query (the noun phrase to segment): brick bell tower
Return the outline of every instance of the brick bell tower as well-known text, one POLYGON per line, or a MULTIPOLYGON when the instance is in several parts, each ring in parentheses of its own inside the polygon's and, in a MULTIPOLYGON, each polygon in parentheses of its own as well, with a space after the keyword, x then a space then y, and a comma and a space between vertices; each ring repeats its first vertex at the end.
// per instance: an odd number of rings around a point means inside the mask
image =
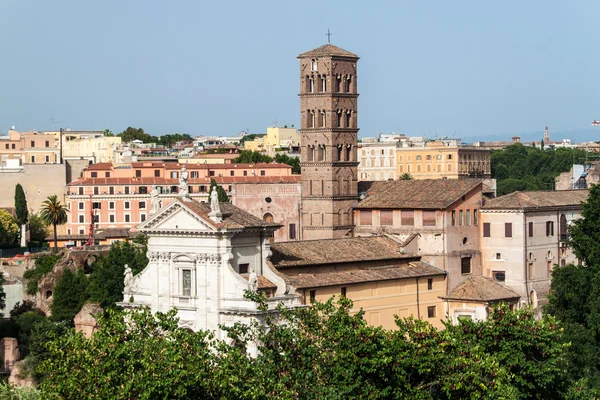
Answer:
POLYGON ((358 200, 357 177, 357 137, 359 129, 357 123, 357 66, 358 56, 329 43, 313 50, 300 54, 300 102, 301 124, 300 128, 301 144, 302 196, 302 240, 338 238, 350 236, 354 226, 352 208, 353 204, 358 200))

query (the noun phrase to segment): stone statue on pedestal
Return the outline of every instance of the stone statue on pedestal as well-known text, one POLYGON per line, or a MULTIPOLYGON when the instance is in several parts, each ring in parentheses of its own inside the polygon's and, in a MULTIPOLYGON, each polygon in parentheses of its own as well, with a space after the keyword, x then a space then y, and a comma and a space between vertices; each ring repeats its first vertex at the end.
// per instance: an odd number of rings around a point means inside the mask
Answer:
POLYGON ((214 213, 219 213, 220 211, 220 206, 218 198, 217 188, 218 187, 214 186, 210 196, 211 196, 211 212, 214 213))
POLYGON ((248 278, 250 289, 251 291, 256 292, 258 289, 258 279, 257 275, 254 270, 255 269, 251 269, 249 276, 249 280, 248 278))
POLYGON ((179 194, 177 194, 181 197, 187 197, 189 196, 188 183, 188 177, 189 175, 184 165, 180 173, 179 184, 179 194))
POLYGON ((150 194, 151 199, 150 200, 151 209, 150 211, 150 215, 152 215, 158 212, 160 208, 161 203, 160 205, 159 192, 157 186, 153 186, 153 187, 150 194))

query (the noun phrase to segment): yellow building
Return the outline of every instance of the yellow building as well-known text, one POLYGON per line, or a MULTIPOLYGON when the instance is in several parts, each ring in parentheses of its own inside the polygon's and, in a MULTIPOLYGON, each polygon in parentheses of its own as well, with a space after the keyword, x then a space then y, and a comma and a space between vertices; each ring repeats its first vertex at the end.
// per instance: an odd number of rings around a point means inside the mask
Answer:
POLYGON ((121 137, 106 137, 102 131, 67 131, 63 133, 62 143, 63 157, 94 157, 96 163, 107 162, 114 162, 114 150, 121 144, 121 137))
POLYGON ((370 324, 390 329, 395 328, 395 316, 403 318, 411 316, 427 321, 440 329, 446 316, 442 298, 446 296, 447 291, 446 272, 422 260, 418 255, 401 252, 401 244, 389 237, 383 236, 363 237, 336 239, 280 242, 271 244, 272 254, 270 264, 294 291, 301 296, 303 304, 309 304, 315 301, 325 302, 333 296, 344 296, 353 301, 353 313, 362 309, 365 313, 364 319, 370 324))
POLYGON ((271 157, 275 156, 276 149, 281 148, 289 148, 301 145, 300 144, 300 136, 298 132, 295 128, 279 127, 268 127, 266 135, 259 137, 255 137, 253 141, 248 141, 244 142, 244 149, 246 150, 264 152, 271 157))
POLYGON ((442 141, 429 141, 418 147, 396 147, 396 176, 400 177, 405 173, 409 174, 415 179, 428 179, 445 178, 452 179, 468 177, 487 179, 491 177, 491 150, 449 143, 442 141))

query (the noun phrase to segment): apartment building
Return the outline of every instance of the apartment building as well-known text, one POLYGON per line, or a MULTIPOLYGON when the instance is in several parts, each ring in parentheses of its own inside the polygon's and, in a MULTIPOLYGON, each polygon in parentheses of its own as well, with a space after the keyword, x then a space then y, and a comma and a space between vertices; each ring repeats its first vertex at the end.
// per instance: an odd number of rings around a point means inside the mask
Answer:
MULTIPOLYGON (((151 193, 155 187, 163 207, 177 197, 179 189, 179 180, 182 168, 186 168, 189 177, 188 181, 190 197, 198 201, 207 201, 211 178, 215 180, 231 197, 234 192, 234 184, 239 183, 259 183, 298 182, 299 176, 291 174, 291 167, 286 164, 271 163, 247 164, 194 164, 184 167, 177 163, 136 162, 129 165, 115 166, 110 163, 101 163, 92 165, 83 170, 82 177, 67 185, 65 199, 69 210, 66 231, 68 235, 84 235, 88 233, 92 217, 98 229, 131 228, 149 218, 151 193)), ((278 197, 271 195, 271 200, 278 197)))
POLYGON ((579 218, 581 211, 581 203, 587 199, 588 190, 565 190, 563 191, 536 191, 516 192, 487 201, 480 209, 481 218, 481 253, 484 276, 489 277, 511 289, 520 295, 522 304, 529 304, 537 308, 547 303, 552 271, 557 265, 562 266, 578 261, 567 246, 568 232, 567 228, 573 220, 579 218))
POLYGON ((360 187, 361 200, 354 208, 355 236, 367 236, 385 233, 394 237, 401 241, 406 252, 417 253, 425 261, 448 272, 448 293, 469 277, 481 275, 481 261, 479 235, 479 210, 482 205, 482 181, 471 179, 429 179, 427 180, 401 180, 382 182, 361 182, 360 187))
POLYGON ((462 145, 459 140, 435 140, 424 142, 423 146, 413 146, 408 142, 399 142, 396 152, 396 175, 401 176, 406 173, 411 175, 415 179, 445 178, 449 179, 466 178, 476 178, 487 179, 491 177, 491 150, 462 145))
POLYGON ((396 142, 385 142, 359 143, 357 152, 359 164, 358 167, 359 180, 364 181, 382 181, 390 179, 395 179, 398 177, 396 173, 396 142))
POLYGON ((269 156, 274 157, 278 148, 286 148, 290 149, 293 147, 300 147, 300 133, 294 128, 290 128, 286 127, 268 127, 266 135, 254 138, 254 140, 244 142, 244 149, 246 150, 264 152, 269 156))
POLYGON ((59 138, 53 134, 47 134, 35 131, 27 132, 21 132, 14 130, 9 130, 8 135, 0 137, 0 162, 4 168, 9 164, 15 164, 7 160, 18 160, 19 165, 28 164, 56 164, 60 162, 59 138))
POLYGON ((115 152, 121 144, 121 137, 106 137, 103 131, 64 131, 62 135, 62 145, 63 157, 79 157, 90 158, 95 163, 114 162, 115 152))

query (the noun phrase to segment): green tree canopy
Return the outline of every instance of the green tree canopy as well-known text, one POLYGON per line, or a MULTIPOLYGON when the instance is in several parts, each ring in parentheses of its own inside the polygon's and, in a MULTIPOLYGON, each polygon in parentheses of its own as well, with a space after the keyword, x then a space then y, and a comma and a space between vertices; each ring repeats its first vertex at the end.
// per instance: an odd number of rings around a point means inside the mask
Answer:
POLYGON ((47 274, 52 271, 58 260, 58 256, 50 254, 45 254, 40 256, 35 259, 34 268, 26 269, 23 276, 27 281, 27 286, 26 293, 31 296, 35 296, 38 292, 38 287, 39 283, 43 277, 47 274))
POLYGON ((51 195, 42 203, 42 207, 40 213, 41 219, 48 225, 53 225, 54 248, 55 252, 57 249, 57 226, 65 224, 67 221, 67 210, 65 206, 59 201, 56 195, 51 195))
POLYGON ((29 215, 29 222, 30 240, 33 242, 41 243, 45 241, 48 235, 47 225, 43 218, 38 214, 31 212, 29 215))
POLYGON ((292 166, 292 173, 295 174, 301 174, 300 159, 299 157, 291 157, 286 154, 277 154, 275 157, 275 162, 288 164, 288 165, 292 166))
POLYGON ((123 142, 130 142, 134 140, 140 140, 145 143, 154 143, 158 142, 157 138, 146 133, 144 131, 142 128, 137 128, 129 127, 117 135, 121 138, 123 142))
POLYGON ((17 184, 15 188, 15 193, 14 198, 15 204, 16 220, 17 224, 22 225, 27 223, 29 219, 27 204, 26 197, 23 188, 21 184, 17 184))
POLYGON ((269 163, 273 161, 272 157, 265 155, 257 151, 244 150, 240 152, 238 157, 233 160, 234 163, 269 163))
POLYGON ((47 377, 41 383, 42 391, 62 399, 202 399, 220 398, 211 389, 219 387, 211 377, 214 357, 209 347, 210 336, 204 332, 194 333, 177 327, 174 309, 166 314, 158 313, 154 316, 147 309, 140 312, 129 312, 125 314, 112 310, 107 310, 107 317, 101 316, 98 321, 100 328, 91 339, 86 339, 82 334, 71 331, 47 344, 49 355, 38 370, 47 377))
MULTIPOLYGON (((47 376, 41 383, 42 392, 64 398, 141 398, 330 399, 362 398, 375 399, 537 399, 562 398, 569 382, 563 379, 564 345, 560 328, 551 316, 537 321, 529 310, 510 311, 506 305, 493 308, 488 321, 450 324, 440 331, 422 320, 397 320, 398 329, 393 331, 367 325, 362 312, 351 312, 352 303, 344 297, 337 302, 316 303, 306 308, 288 309, 280 306, 277 315, 265 314, 264 324, 236 324, 227 328, 232 344, 213 339, 210 334, 203 332, 193 333, 178 327, 175 311, 153 315, 146 309, 126 312, 111 310, 99 319, 100 328, 90 340, 72 331, 47 343, 49 355, 38 370, 47 376), (256 357, 249 356, 246 350, 253 343, 259 345, 256 357)), ((267 310, 264 297, 254 293, 251 298, 260 302, 262 311, 267 310)))
POLYGON ((600 185, 592 185, 589 191, 588 200, 584 202, 582 207, 581 218, 574 220, 568 231, 570 235, 569 240, 569 245, 578 259, 587 265, 600 265, 600 185))
POLYGON ((521 143, 515 143, 502 150, 491 151, 491 170, 492 178, 497 178, 497 195, 504 195, 519 190, 552 190, 554 186, 554 180, 560 173, 569 171, 574 163, 582 163, 586 157, 586 152, 582 150, 566 148, 552 148, 543 150, 533 146, 525 146, 521 143))
POLYGON ((14 218, 5 210, 0 209, 0 246, 11 246, 15 244, 17 240, 19 232, 19 227, 16 222, 14 218))
POLYGON ((68 321, 72 322, 74 317, 81 309, 84 303, 87 299, 87 292, 88 280, 82 269, 75 273, 68 269, 65 269, 62 276, 56 283, 53 294, 53 300, 51 306, 52 320, 57 321, 68 321))
POLYGON ((169 134, 160 136, 158 139, 158 144, 159 144, 166 147, 171 147, 177 143, 177 142, 186 141, 192 141, 193 139, 190 135, 186 134, 183 134, 176 133, 172 134, 169 134))
POLYGON ((209 196, 212 192, 214 187, 216 187, 218 196, 218 201, 221 202, 229 202, 230 200, 225 191, 220 185, 217 185, 216 181, 212 178, 211 181, 209 189, 209 196))
POLYGON ((290 165, 292 168, 292 174, 301 174, 300 159, 297 157, 291 157, 286 154, 277 154, 274 159, 267 155, 261 153, 257 151, 244 150, 240 152, 238 157, 233 160, 234 163, 247 163, 251 164, 256 163, 270 163, 274 161, 280 163, 284 163, 290 165))
POLYGON ((589 390, 595 391, 595 398, 600 398, 600 241, 600 186, 594 184, 590 189, 587 201, 583 203, 581 218, 574 220, 568 231, 570 235, 569 240, 569 245, 575 255, 582 261, 584 265, 570 265, 553 269, 552 273, 551 290, 545 311, 559 319, 564 327, 566 339, 571 342, 571 346, 567 354, 569 362, 568 375, 574 380, 582 379, 578 383, 582 391, 589 390))

